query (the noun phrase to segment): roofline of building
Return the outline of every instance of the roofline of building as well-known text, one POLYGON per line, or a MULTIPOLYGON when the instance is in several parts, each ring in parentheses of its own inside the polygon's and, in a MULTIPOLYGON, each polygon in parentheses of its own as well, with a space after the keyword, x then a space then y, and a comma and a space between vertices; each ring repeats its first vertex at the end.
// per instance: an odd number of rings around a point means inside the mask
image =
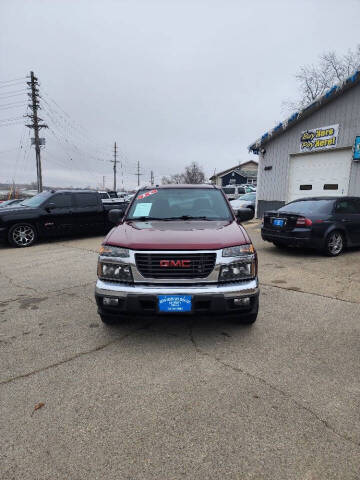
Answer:
POLYGON ((333 86, 322 95, 318 97, 311 103, 302 109, 294 113, 288 118, 285 121, 281 122, 272 129, 265 133, 258 139, 248 147, 248 151, 258 155, 260 147, 261 147, 276 137, 280 135, 292 127, 296 124, 309 116, 313 113, 332 101, 341 95, 347 90, 359 84, 360 80, 360 70, 356 70, 352 75, 341 82, 333 86))
POLYGON ((227 173, 233 170, 236 170, 245 165, 249 163, 255 163, 257 166, 258 164, 257 160, 251 159, 235 166, 227 169, 216 174, 210 177, 210 180, 216 177, 225 175, 227 173))

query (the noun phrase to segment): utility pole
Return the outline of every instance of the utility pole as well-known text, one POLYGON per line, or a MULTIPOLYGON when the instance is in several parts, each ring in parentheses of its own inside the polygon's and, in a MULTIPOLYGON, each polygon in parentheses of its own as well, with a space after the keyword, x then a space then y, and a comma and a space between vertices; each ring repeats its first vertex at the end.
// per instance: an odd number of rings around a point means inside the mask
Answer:
POLYGON ((151 177, 150 182, 152 187, 154 184, 154 174, 152 170, 151 172, 151 177))
POLYGON ((116 182, 117 164, 117 145, 115 141, 114 146, 114 160, 111 162, 114 164, 113 167, 114 177, 113 186, 113 190, 116 191, 116 182))
POLYGON ((30 73, 30 82, 26 82, 29 87, 28 97, 29 95, 31 102, 28 106, 32 109, 32 114, 26 116, 32 120, 32 123, 25 126, 34 130, 34 137, 33 141, 35 146, 36 159, 37 179, 37 189, 39 193, 43 191, 42 178, 41 156, 40 153, 40 145, 44 145, 44 139, 39 139, 39 132, 41 128, 49 128, 46 124, 42 123, 38 123, 44 121, 38 117, 38 111, 41 107, 39 101, 40 95, 39 97, 38 79, 39 78, 35 77, 33 70, 30 73))
POLYGON ((140 186, 140 176, 144 175, 141 173, 140 172, 140 163, 138 160, 137 165, 137 172, 135 174, 138 178, 138 186, 140 186))

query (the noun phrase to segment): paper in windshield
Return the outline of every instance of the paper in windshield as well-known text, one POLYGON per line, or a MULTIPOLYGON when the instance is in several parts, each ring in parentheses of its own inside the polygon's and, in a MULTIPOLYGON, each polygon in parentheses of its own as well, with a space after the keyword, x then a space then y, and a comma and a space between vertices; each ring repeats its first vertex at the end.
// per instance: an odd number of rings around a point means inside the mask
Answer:
POLYGON ((152 205, 151 203, 137 203, 136 206, 133 216, 136 217, 148 216, 150 212, 152 205))

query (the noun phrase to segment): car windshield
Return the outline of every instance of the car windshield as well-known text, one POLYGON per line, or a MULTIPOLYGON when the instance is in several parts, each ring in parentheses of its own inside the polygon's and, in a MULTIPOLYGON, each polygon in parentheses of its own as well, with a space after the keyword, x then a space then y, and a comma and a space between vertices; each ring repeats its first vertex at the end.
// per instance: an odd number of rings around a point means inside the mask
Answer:
POLYGON ((1 203, 0 202, 0 207, 2 207, 12 205, 17 203, 17 201, 15 200, 7 200, 5 201, 1 203))
POLYGON ((256 194, 252 193, 248 193, 244 195, 242 195, 242 196, 238 198, 238 200, 247 201, 254 201, 256 197, 256 194))
POLYGON ((49 194, 48 192, 43 192, 33 197, 23 201, 19 204, 22 205, 32 207, 37 207, 39 206, 48 198, 49 194))
POLYGON ((144 190, 139 191, 136 198, 133 203, 127 216, 127 220, 171 220, 175 219, 190 220, 200 219, 203 220, 232 220, 232 214, 224 197, 220 190, 213 188, 160 188, 162 189, 144 190))
POLYGON ((225 194, 235 194, 235 188, 233 187, 224 187, 223 190, 225 194))
POLYGON ((326 199, 321 199, 317 200, 305 200, 295 201, 288 204, 282 207, 277 211, 289 213, 295 213, 303 215, 320 214, 327 214, 331 212, 333 206, 334 200, 326 199))

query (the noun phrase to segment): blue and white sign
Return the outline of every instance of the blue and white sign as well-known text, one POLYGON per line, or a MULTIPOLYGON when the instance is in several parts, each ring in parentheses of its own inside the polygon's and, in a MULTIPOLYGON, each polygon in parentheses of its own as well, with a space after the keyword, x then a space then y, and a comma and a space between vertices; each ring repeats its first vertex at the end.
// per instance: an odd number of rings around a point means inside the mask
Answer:
POLYGON ((360 136, 356 136, 355 140, 354 149, 353 159, 356 160, 360 160, 360 136))
POLYGON ((176 312, 191 312, 192 306, 192 299, 191 295, 159 295, 158 298, 159 312, 165 312, 169 313, 176 312))

